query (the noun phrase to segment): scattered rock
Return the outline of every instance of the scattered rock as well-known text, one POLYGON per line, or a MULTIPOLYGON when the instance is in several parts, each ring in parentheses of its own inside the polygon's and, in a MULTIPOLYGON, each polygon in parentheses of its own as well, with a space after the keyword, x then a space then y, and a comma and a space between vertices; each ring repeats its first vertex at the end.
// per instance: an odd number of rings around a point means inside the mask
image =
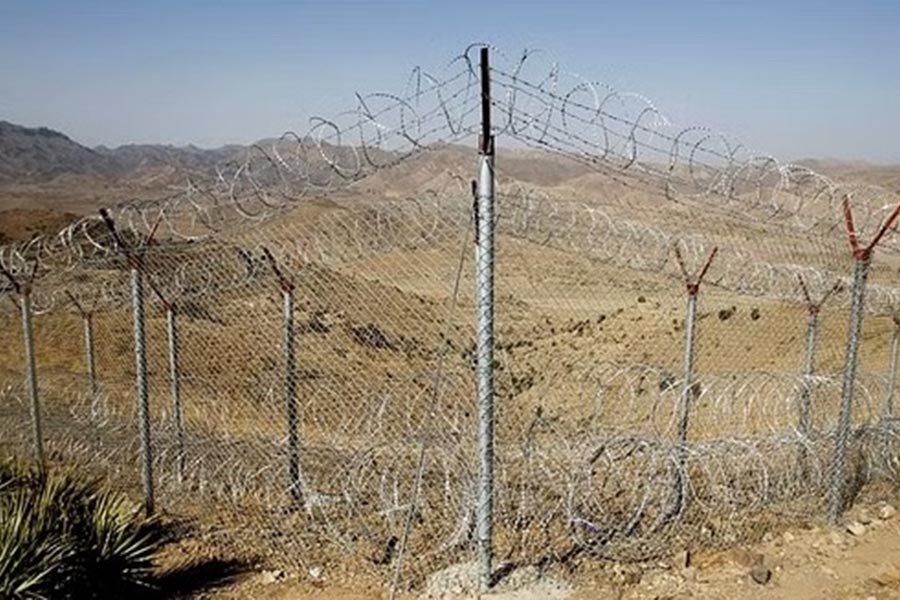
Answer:
POLYGON ((794 535, 790 532, 784 532, 783 536, 782 536, 784 544, 790 544, 796 541, 796 536, 794 535))
POLYGON ((858 521, 853 521, 848 524, 846 528, 849 533, 854 536, 858 537, 863 536, 866 532, 866 528, 863 524, 858 521))
POLYGON ((889 504, 885 504, 878 509, 878 514, 879 519, 884 520, 888 520, 892 518, 896 515, 896 511, 895 507, 889 504))
POLYGON ((860 510, 857 516, 857 521, 863 525, 867 525, 872 524, 873 520, 869 512, 863 509, 864 510, 860 510))
POLYGON ((750 571, 750 575, 753 581, 761 585, 765 585, 771 580, 772 572, 769 568, 762 564, 757 564, 750 571))
POLYGON ((726 309, 722 309, 718 311, 718 319, 721 321, 726 321, 734 315, 736 311, 736 307, 732 306, 732 307, 726 309))
POLYGON ((321 580, 323 575, 324 571, 323 567, 319 566, 314 566, 309 568, 308 573, 311 579, 316 580, 316 581, 321 580))
POLYGON ((637 297, 637 302, 642 304, 646 302, 646 297, 642 295, 637 297))
POLYGON ((676 555, 674 561, 674 566, 679 569, 686 569, 691 566, 691 561, 692 557, 689 550, 685 549, 676 555))
POLYGON ((286 576, 285 572, 282 570, 266 570, 261 573, 260 579, 262 584, 266 585, 270 585, 284 580, 286 576))
POLYGON ((831 532, 829 535, 829 540, 835 545, 844 545, 846 542, 845 538, 841 534, 837 532, 831 532))
POLYGON ((760 319, 761 316, 760 309, 754 306, 751 310, 750 314, 750 318, 755 321, 760 319))

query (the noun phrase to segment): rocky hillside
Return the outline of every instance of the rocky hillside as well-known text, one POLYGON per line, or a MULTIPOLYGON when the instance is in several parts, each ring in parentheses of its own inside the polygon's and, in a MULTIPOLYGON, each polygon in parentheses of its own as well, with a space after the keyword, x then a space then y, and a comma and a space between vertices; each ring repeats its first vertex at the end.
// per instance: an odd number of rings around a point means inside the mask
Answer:
POLYGON ((116 174, 119 168, 115 159, 77 143, 62 133, 46 128, 27 128, 4 121, 0 121, 0 182, 35 182, 46 181, 64 173, 111 176, 116 174))
POLYGON ((78 143, 62 133, 45 127, 30 128, 0 120, 0 183, 43 183, 62 175, 86 175, 107 178, 120 178, 154 169, 163 168, 189 172, 209 172, 217 164, 224 162, 244 149, 240 146, 226 146, 214 149, 204 149, 193 146, 181 147, 148 144, 120 146, 116 148, 99 147, 90 148, 78 143))
POLYGON ((98 146, 94 151, 114 162, 121 173, 126 174, 149 168, 170 167, 185 171, 209 172, 218 164, 224 163, 237 154, 244 150, 244 146, 230 145, 214 149, 204 149, 192 145, 181 147, 153 144, 130 144, 112 148, 98 146))

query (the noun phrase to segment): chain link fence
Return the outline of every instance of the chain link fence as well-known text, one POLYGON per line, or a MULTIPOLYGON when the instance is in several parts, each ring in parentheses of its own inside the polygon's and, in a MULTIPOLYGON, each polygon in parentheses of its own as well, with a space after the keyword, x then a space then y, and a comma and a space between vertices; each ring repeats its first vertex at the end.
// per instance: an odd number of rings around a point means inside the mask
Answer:
POLYGON ((584 555, 627 561, 657 560, 687 548, 724 546, 756 538, 785 523, 838 518, 860 492, 897 480, 899 431, 894 415, 900 298, 892 284, 900 264, 891 193, 873 188, 843 187, 809 171, 740 153, 729 140, 694 127, 674 133, 648 101, 582 81, 565 85, 558 68, 536 73, 530 57, 478 71, 472 48, 438 78, 417 70, 404 94, 360 97, 358 110, 251 150, 245 159, 158 201, 127 205, 79 220, 58 235, 1 249, 5 279, 0 317, 0 446, 4 455, 32 456, 40 463, 75 463, 142 499, 146 509, 199 518, 233 550, 306 572, 319 567, 335 579, 371 580, 396 590, 421 589, 433 572, 488 556, 494 573, 505 564, 561 564, 584 555), (461 149, 482 131, 481 157, 461 149), (468 187, 479 160, 481 184, 468 187))

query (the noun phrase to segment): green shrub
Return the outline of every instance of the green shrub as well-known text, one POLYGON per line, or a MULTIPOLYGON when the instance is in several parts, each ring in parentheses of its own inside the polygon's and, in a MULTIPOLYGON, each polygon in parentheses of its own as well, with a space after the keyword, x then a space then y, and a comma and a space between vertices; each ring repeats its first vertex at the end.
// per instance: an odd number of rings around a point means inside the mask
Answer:
POLYGON ((157 520, 142 518, 138 507, 121 495, 105 489, 95 480, 87 480, 71 472, 52 472, 46 476, 12 464, 0 466, 0 598, 23 599, 113 598, 150 582, 152 557, 162 541, 162 533, 157 520))
POLYGON ((91 562, 88 570, 97 581, 103 584, 112 583, 112 588, 98 590, 103 593, 117 592, 123 588, 149 585, 152 572, 152 558, 162 541, 161 529, 156 521, 141 518, 140 508, 121 495, 105 493, 93 497, 89 512, 91 519, 88 529, 91 562))
POLYGON ((33 489, 24 487, 4 493, 0 498, 0 598, 40 598, 49 597, 65 572, 71 568, 77 560, 77 551, 70 538, 59 534, 57 519, 51 516, 54 512, 47 493, 35 494, 33 489))

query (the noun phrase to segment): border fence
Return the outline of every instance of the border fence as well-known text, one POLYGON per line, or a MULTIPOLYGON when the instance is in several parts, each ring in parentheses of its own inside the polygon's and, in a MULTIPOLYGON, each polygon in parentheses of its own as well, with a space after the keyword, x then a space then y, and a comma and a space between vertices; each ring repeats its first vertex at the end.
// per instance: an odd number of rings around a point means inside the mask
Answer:
POLYGON ((315 121, 307 134, 286 134, 154 201, 122 204, 79 219, 58 234, 0 247, 3 347, 0 351, 0 447, 5 455, 32 455, 37 464, 76 463, 142 499, 144 508, 195 517, 222 535, 222 543, 240 552, 339 578, 369 577, 397 591, 422 587, 431 573, 470 561, 479 586, 489 588, 505 564, 566 562, 584 554, 623 561, 673 556, 681 548, 726 546, 801 519, 839 520, 860 493, 896 483, 900 462, 895 404, 900 292, 893 284, 900 262, 897 194, 871 186, 839 184, 800 166, 782 165, 706 128, 674 128, 647 99, 570 75, 532 52, 511 60, 479 44, 468 49, 438 76, 416 69, 401 94, 358 95, 356 110, 315 121))

